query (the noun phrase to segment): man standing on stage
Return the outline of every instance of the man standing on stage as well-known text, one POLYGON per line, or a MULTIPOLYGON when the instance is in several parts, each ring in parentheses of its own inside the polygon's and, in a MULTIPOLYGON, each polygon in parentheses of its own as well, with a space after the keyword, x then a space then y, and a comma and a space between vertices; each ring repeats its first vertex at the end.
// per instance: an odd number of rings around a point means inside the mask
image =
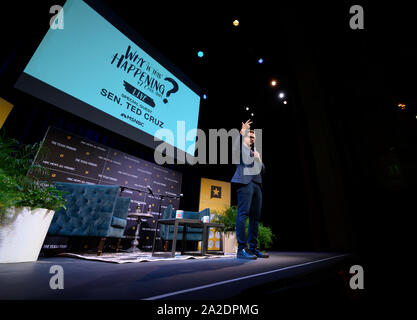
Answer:
POLYGON ((234 156, 239 159, 235 173, 231 181, 238 185, 237 193, 238 209, 236 224, 236 233, 238 244, 238 249, 237 258, 247 259, 268 258, 267 254, 263 253, 257 249, 258 235, 258 226, 260 218, 262 205, 262 179, 261 174, 264 170, 264 165, 257 150, 252 150, 256 138, 254 130, 250 130, 250 126, 252 122, 249 120, 242 124, 239 139, 236 140, 233 146, 234 156), (247 218, 249 218, 248 240, 249 248, 247 247, 246 234, 245 229, 247 218))

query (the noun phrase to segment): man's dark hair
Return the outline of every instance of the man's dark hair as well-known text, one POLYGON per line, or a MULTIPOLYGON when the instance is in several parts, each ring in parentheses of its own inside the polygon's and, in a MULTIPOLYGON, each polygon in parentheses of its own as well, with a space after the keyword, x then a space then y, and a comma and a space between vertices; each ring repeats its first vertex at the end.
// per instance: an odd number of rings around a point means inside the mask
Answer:
POLYGON ((246 136, 247 136, 251 133, 255 134, 255 130, 253 129, 248 129, 250 130, 246 130, 245 135, 246 136))

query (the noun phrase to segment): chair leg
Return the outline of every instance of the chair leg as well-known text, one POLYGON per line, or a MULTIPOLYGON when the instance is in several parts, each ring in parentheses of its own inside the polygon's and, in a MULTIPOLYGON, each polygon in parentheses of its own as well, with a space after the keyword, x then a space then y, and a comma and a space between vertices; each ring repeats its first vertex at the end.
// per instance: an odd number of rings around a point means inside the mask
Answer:
POLYGON ((176 247, 178 231, 178 227, 179 225, 178 220, 176 220, 174 226, 173 242, 172 244, 171 257, 174 258, 175 256, 176 247))
POLYGON ((207 249, 208 235, 208 230, 207 226, 203 225, 202 243, 201 244, 201 255, 205 256, 206 254, 207 249))
POLYGON ((121 240, 121 239, 120 237, 117 242, 116 248, 116 252, 117 254, 120 248, 121 240))
POLYGON ((184 255, 185 251, 186 242, 187 234, 187 227, 185 224, 183 227, 182 244, 181 251, 181 255, 184 255))
POLYGON ((104 237, 100 239, 100 242, 98 247, 97 256, 101 256, 105 241, 106 241, 106 238, 104 237))

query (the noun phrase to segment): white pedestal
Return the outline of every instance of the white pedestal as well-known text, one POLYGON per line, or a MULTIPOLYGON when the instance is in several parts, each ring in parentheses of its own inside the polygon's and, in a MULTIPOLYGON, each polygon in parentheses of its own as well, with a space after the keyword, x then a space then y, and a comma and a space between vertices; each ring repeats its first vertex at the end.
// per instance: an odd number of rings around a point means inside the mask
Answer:
POLYGON ((5 263, 28 262, 37 260, 43 243, 55 212, 51 210, 39 208, 32 210, 28 207, 21 207, 19 208, 10 208, 5 215, 2 215, 0 222, 0 263, 5 263))

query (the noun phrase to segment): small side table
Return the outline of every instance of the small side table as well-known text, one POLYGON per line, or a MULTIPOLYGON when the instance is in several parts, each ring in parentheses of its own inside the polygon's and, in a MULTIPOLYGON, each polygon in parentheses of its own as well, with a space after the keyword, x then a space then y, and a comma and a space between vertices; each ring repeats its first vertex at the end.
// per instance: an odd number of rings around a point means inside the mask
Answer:
MULTIPOLYGON (((152 256, 155 257, 175 257, 175 253, 177 240, 178 228, 179 226, 183 226, 182 247, 181 254, 185 254, 185 246, 187 231, 187 227, 191 227, 202 228, 203 235, 202 236, 202 242, 201 251, 198 253, 191 253, 194 255, 199 255, 203 256, 207 254, 208 230, 212 227, 224 230, 225 226, 221 223, 204 223, 197 219, 185 219, 169 218, 167 219, 159 219, 158 224, 172 225, 174 226, 174 230, 172 248, 170 253, 162 252, 155 253, 153 245, 152 256)), ((220 251, 211 251, 210 249, 210 254, 224 254, 223 249, 223 240, 222 242, 222 246, 220 251)))
POLYGON ((133 212, 128 215, 129 218, 136 218, 137 220, 137 222, 135 234, 134 238, 131 243, 131 247, 126 251, 129 252, 141 252, 141 250, 137 247, 139 243, 138 240, 140 230, 142 222, 141 219, 144 218, 154 218, 153 214, 137 212, 133 212))
MULTIPOLYGON (((203 224, 200 220, 196 219, 190 219, 182 218, 184 219, 170 218, 165 219, 159 219, 157 226, 161 224, 170 225, 174 225, 174 230, 172 248, 170 253, 164 252, 155 252, 155 245, 153 246, 152 255, 154 257, 167 257, 174 258, 175 256, 176 245, 177 241, 178 229, 179 226, 183 226, 183 234, 181 254, 185 254, 185 244, 187 236, 187 227, 203 228, 203 224)), ((202 256, 202 251, 198 254, 202 256)))

